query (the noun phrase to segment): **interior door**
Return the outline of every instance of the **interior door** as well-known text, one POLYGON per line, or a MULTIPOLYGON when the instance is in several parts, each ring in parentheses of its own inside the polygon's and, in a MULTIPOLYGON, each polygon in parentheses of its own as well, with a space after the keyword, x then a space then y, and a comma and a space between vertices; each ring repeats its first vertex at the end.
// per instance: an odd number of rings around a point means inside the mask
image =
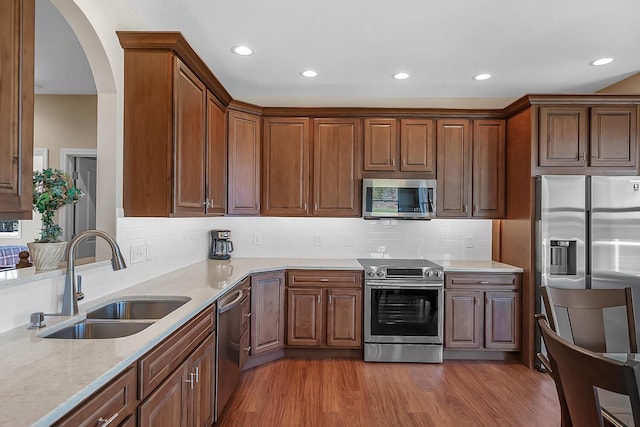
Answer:
MULTIPOLYGON (((74 160, 74 167, 75 185, 85 193, 85 196, 81 198, 77 204, 73 205, 72 211, 72 233, 68 240, 82 231, 96 229, 96 190, 97 168, 97 161, 95 157, 76 157, 74 160)), ((94 257, 96 249, 96 238, 93 236, 80 242, 77 248, 77 257, 81 258, 88 257, 94 257)))

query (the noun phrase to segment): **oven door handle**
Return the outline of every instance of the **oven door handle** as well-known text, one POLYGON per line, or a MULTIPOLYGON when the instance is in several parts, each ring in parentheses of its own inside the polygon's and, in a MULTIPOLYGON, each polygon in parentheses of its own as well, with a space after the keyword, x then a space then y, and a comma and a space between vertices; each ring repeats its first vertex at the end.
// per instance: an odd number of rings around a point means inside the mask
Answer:
POLYGON ((387 284, 377 283, 365 283, 365 288, 370 289, 383 289, 390 290, 407 289, 426 290, 433 289, 438 290, 443 289, 444 285, 442 284, 416 284, 416 285, 404 283, 400 284, 393 284, 385 283, 387 284))

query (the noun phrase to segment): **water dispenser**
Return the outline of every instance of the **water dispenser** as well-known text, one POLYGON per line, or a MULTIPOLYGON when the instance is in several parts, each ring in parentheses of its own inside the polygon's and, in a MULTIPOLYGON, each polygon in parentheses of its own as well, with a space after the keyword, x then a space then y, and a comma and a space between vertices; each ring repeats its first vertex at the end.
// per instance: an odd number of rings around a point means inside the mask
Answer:
POLYGON ((576 255, 577 243, 575 240, 551 240, 550 243, 550 258, 549 256, 550 267, 549 271, 551 275, 576 275, 576 269, 577 259, 576 255))

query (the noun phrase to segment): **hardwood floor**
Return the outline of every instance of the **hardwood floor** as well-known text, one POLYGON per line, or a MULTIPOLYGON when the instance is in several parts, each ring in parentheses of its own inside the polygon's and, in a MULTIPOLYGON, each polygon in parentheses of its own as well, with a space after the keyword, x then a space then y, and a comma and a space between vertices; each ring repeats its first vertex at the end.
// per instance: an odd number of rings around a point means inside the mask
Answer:
POLYGON ((404 426, 560 426, 560 412, 554 384, 549 375, 529 370, 521 364, 503 362, 447 361, 443 364, 408 364, 366 363, 360 360, 317 360, 284 359, 243 372, 239 385, 216 425, 221 426, 381 426, 389 427, 404 426))

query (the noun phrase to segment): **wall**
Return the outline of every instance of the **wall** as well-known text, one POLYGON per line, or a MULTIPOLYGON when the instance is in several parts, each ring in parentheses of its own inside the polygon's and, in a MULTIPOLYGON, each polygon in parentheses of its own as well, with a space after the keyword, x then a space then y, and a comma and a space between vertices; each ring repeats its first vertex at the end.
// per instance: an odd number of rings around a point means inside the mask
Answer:
POLYGON ((598 91, 598 93, 623 94, 640 94, 640 73, 637 73, 629 77, 604 88, 598 91))

